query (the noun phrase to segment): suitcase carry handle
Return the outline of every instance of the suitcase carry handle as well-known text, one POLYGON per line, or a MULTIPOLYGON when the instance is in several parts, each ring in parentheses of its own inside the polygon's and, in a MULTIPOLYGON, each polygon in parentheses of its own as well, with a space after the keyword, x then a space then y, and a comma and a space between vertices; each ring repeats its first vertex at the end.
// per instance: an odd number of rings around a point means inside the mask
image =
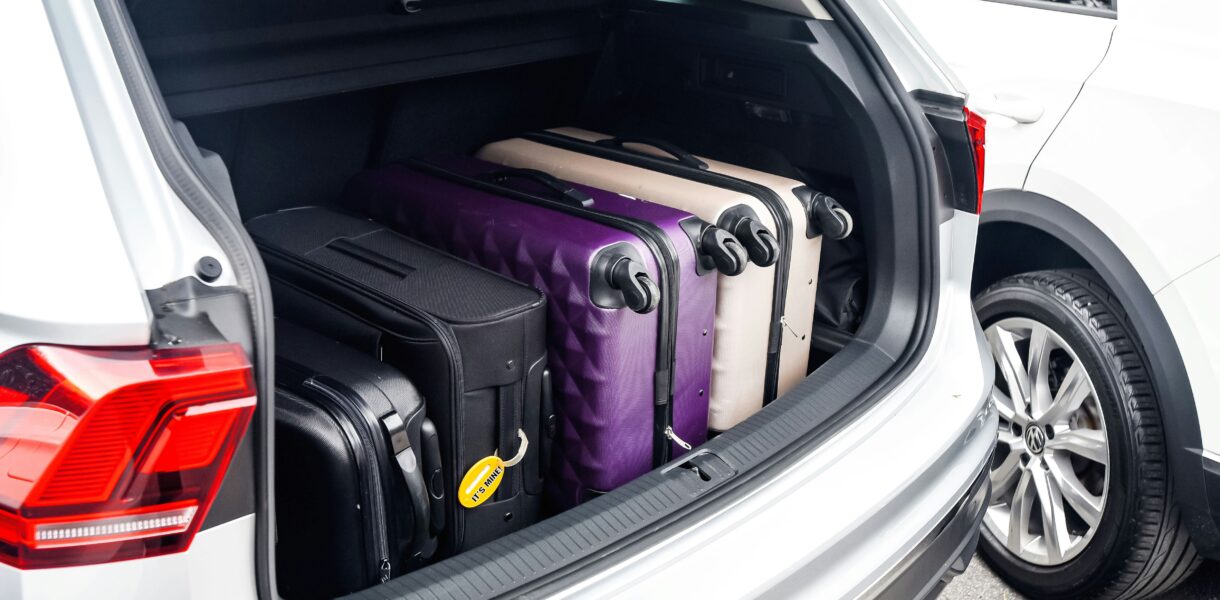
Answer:
MULTIPOLYGON (((407 488, 413 515, 414 527, 412 546, 417 549, 428 548, 430 539, 435 536, 430 530, 433 523, 430 513, 432 508, 425 478, 428 474, 424 460, 424 449, 411 447, 406 423, 396 410, 381 418, 381 422, 388 436, 395 461, 403 476, 407 488)), ((429 549, 419 553, 421 558, 427 558, 431 553, 429 549)), ((430 420, 424 419, 424 423, 430 424, 430 420)))
POLYGON ((515 168, 497 171, 491 174, 491 179, 497 183, 503 184, 512 179, 522 179, 536 183, 558 194, 558 199, 582 208, 592 206, 594 202, 593 198, 583 192, 545 172, 533 169, 519 169, 515 168))
POLYGON ((424 467, 424 473, 429 501, 430 531, 433 537, 438 536, 445 528, 445 499, 439 438, 436 427, 430 419, 424 419, 421 428, 422 460, 424 467))
POLYGON ((679 163, 689 167, 705 171, 709 168, 708 164, 678 146, 667 141, 648 137, 621 136, 599 140, 595 143, 599 145, 628 151, 632 150, 624 146, 628 144, 636 144, 650 146, 669 155, 679 163))

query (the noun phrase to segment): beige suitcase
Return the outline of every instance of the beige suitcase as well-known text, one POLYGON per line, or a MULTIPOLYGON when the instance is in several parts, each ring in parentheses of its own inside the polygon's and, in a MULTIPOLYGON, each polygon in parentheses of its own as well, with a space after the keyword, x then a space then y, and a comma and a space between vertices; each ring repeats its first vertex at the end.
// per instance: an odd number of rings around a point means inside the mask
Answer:
POLYGON ((734 234, 748 250, 752 264, 736 277, 719 276, 709 417, 709 428, 720 432, 734 426, 803 379, 807 372, 822 233, 837 238, 850 234, 851 218, 828 196, 813 191, 799 181, 687 154, 663 141, 641 139, 623 140, 574 128, 559 128, 489 144, 477 153, 481 159, 513 167, 539 169, 562 179, 672 206, 691 213, 734 234))

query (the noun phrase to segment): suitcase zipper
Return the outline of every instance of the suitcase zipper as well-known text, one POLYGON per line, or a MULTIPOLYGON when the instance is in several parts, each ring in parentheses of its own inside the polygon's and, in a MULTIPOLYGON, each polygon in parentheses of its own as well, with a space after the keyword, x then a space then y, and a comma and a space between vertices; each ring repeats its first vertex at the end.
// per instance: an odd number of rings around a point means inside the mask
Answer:
POLYGON ((671 459, 671 450, 665 430, 672 431, 673 409, 673 368, 676 352, 676 335, 679 280, 677 251, 672 242, 660 227, 650 222, 554 201, 476 178, 456 173, 422 160, 412 160, 407 164, 433 175, 478 189, 577 216, 631 233, 645 243, 652 252, 660 268, 664 302, 661 308, 664 312, 658 320, 657 371, 654 381, 654 443, 653 466, 658 467, 671 459))
MULTIPOLYGON (((446 353, 452 360, 447 361, 454 391, 449 400, 458 430, 449 442, 451 446, 449 465, 451 474, 461 472, 460 459, 456 440, 464 439, 462 403, 460 398, 464 383, 460 365, 461 355, 456 337, 448 327, 438 319, 420 309, 398 302, 379 291, 340 273, 324 269, 273 247, 260 246, 260 251, 285 260, 308 271, 316 272, 351 285, 391 308, 402 312, 418 320, 434 332, 446 353)), ((450 511, 448 522, 453 524, 453 546, 457 548, 464 537, 464 520, 460 518, 456 503, 450 503, 450 511)))
POLYGON ((679 446, 688 451, 692 449, 691 445, 678 436, 671 426, 666 426, 664 433, 665 437, 669 439, 679 446))
POLYGON ((771 402, 777 394, 780 349, 782 329, 780 322, 785 313, 788 277, 791 261, 792 245, 790 240, 793 230, 792 219, 782 199, 770 188, 742 179, 685 165, 675 161, 605 146, 549 131, 525 133, 521 138, 551 146, 660 172, 753 196, 765 206, 777 224, 776 236, 781 250, 777 263, 772 306, 772 329, 769 334, 763 403, 771 402))
POLYGON ((365 430, 352 425, 357 422, 368 422, 370 416, 351 406, 344 395, 323 382, 311 377, 301 385, 316 392, 319 399, 323 399, 322 408, 331 413, 331 417, 340 427, 353 445, 363 449, 364 464, 357 463, 357 471, 363 473, 369 491, 368 501, 372 524, 371 531, 377 562, 377 576, 380 582, 386 582, 392 573, 391 552, 388 531, 389 525, 384 494, 382 471, 383 461, 379 457, 377 440, 365 430))

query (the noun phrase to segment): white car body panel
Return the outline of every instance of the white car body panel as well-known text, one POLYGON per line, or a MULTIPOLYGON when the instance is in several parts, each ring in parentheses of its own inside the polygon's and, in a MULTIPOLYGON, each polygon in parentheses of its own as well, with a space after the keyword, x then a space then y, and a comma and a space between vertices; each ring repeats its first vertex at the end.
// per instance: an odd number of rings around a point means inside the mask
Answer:
POLYGON ((1220 259, 1213 259, 1176 280, 1158 293, 1156 299, 1169 324, 1188 372, 1200 424, 1204 452, 1212 454, 1211 459, 1220 462, 1220 312, 1217 308, 1217 300, 1220 296, 1220 259))
POLYGON ((1220 79, 1212 75, 1220 61, 1220 39, 1215 34, 1220 4, 1207 0, 1121 0, 1117 19, 981 0, 904 0, 905 10, 967 85, 972 105, 988 118, 986 188, 1021 188, 1051 198, 1087 218, 1119 248, 1156 299, 1171 328, 1190 379, 1205 453, 1220 458, 1220 326, 1215 299, 1220 293, 1220 239, 1214 228, 1219 219, 1220 148, 1211 141, 1220 137, 1220 79), (1024 98, 1043 107, 1045 113, 1033 123, 1017 123, 984 109, 993 91, 1003 98, 1024 98))
POLYGON ((1116 22, 1112 19, 980 0, 902 0, 903 9, 967 88, 969 106, 987 120, 987 146, 985 184, 988 189, 1022 188, 1031 163, 1071 104, 1088 75, 1102 60, 1116 22), (1006 111, 1026 119, 1040 113, 1035 121, 1021 124, 1006 115, 1006 111))
POLYGON ((143 289, 154 289, 176 280, 193 275, 196 262, 205 255, 215 258, 222 264, 222 273, 212 286, 235 285, 235 280, 229 261, 211 235, 183 203, 161 172, 146 139, 94 3, 88 0, 47 0, 45 9, 72 85, 105 192, 143 289))
POLYGON ((1211 75, 1220 63, 1220 38, 1201 29, 1220 20, 1220 4, 1203 0, 1132 0, 1122 4, 1122 16, 1107 57, 1090 78, 1073 107, 1032 166, 1025 189, 1056 199, 1091 220, 1123 250, 1153 293, 1220 252, 1220 237, 1214 232, 1220 209, 1216 199, 1220 183, 1220 147, 1211 141, 1220 136, 1220 79, 1211 75))
POLYGON ((909 18, 893 0, 876 0, 872 1, 846 0, 882 52, 907 91, 924 90, 964 98, 966 90, 952 71, 924 38, 909 18))
POLYGON ((729 506, 646 551, 559 594, 564 598, 743 598, 756 597, 851 598, 867 591, 867 584, 879 580, 928 535, 935 523, 948 512, 990 456, 997 420, 992 404, 982 396, 991 384, 974 365, 983 365, 968 287, 978 217, 960 212, 942 227, 940 318, 926 354, 910 376, 869 411, 780 476, 735 505, 729 506), (693 577, 691 573, 720 573, 726 576, 693 577), (729 573, 749 573, 750 577, 733 577, 729 573))
POLYGON ((1215 313, 1220 274, 1213 259, 1220 253, 1220 241, 1215 225, 1220 219, 1220 205, 1216 201, 1220 183, 1220 148, 1210 141, 1220 136, 1220 79, 1210 75, 1220 63, 1220 40, 1214 34, 1214 25, 1220 18, 1220 4, 1199 0, 1125 0, 1109 53, 1083 89, 1078 100, 1032 166, 1026 189, 1057 200, 1088 218, 1119 247, 1156 298, 1171 327, 1190 378, 1204 450, 1220 454, 1220 380, 1216 371, 1220 361, 1220 328, 1215 313), (1139 120, 1131 115, 1154 115, 1139 120))
POLYGON ((0 93, 0 216, 0 334, 0 351, 23 343, 38 342, 102 345, 146 345, 150 338, 150 318, 141 286, 111 212, 52 32, 40 2, 6 3, 0 23, 0 76, 6 91, 0 93))

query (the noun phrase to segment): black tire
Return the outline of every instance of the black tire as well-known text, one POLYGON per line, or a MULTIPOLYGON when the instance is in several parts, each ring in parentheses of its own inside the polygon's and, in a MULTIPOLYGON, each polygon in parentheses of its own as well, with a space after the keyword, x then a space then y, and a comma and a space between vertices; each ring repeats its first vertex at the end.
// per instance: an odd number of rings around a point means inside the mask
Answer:
POLYGON ((1014 555, 985 526, 981 535, 983 556, 996 572, 1013 587, 1032 598, 1062 599, 1091 598, 1123 600, 1152 597, 1175 587, 1201 563, 1174 502, 1161 419, 1144 352, 1134 334, 1126 312, 1094 272, 1055 270, 1027 273, 1006 278, 982 291, 975 299, 975 308, 983 328, 1006 317, 1025 317, 1045 324, 1066 340, 1079 357, 1094 384, 1105 421, 1111 456, 1109 487, 1105 508, 1092 539, 1074 558, 1055 566, 1036 565, 1014 555))

